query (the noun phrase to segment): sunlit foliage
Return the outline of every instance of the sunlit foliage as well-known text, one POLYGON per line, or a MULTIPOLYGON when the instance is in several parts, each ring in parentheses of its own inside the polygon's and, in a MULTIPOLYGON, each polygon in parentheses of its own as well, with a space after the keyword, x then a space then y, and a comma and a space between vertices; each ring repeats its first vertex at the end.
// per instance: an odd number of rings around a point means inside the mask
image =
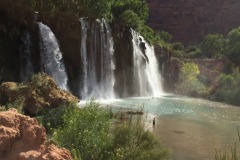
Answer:
POLYGON ((198 67, 195 63, 191 62, 186 62, 188 63, 183 63, 183 64, 180 70, 180 74, 179 83, 180 83, 179 88, 180 89, 184 92, 183 93, 187 94, 196 91, 194 92, 199 92, 205 89, 204 85, 198 80, 198 76, 200 73, 200 71, 198 67))

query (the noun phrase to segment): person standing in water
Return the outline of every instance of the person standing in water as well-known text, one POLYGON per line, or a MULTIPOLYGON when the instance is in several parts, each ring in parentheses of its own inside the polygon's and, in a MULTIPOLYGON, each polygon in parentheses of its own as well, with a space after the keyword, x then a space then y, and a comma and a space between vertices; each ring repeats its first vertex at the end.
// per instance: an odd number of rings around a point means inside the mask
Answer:
POLYGON ((153 120, 153 126, 155 126, 155 117, 153 120))

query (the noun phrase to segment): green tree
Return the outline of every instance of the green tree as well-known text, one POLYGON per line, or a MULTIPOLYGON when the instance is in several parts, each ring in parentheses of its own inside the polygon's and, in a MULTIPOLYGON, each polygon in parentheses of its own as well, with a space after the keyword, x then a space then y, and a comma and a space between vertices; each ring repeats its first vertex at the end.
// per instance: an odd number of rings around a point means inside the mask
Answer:
POLYGON ((180 83, 179 88, 185 93, 192 93, 190 92, 195 91, 199 92, 205 89, 204 85, 198 80, 198 77, 200 73, 200 71, 198 67, 195 63, 191 62, 186 62, 188 63, 183 63, 183 64, 180 70, 180 74, 179 79, 180 83))
POLYGON ((224 41, 223 35, 219 34, 211 34, 209 35, 208 35, 204 38, 202 43, 201 46, 202 54, 208 57, 209 58, 213 57, 214 56, 223 54, 225 42, 224 41))
POLYGON ((228 33, 227 41, 227 45, 226 50, 227 55, 232 61, 237 62, 238 62, 240 58, 239 54, 240 56, 240 27, 239 27, 235 29, 234 29, 228 33))

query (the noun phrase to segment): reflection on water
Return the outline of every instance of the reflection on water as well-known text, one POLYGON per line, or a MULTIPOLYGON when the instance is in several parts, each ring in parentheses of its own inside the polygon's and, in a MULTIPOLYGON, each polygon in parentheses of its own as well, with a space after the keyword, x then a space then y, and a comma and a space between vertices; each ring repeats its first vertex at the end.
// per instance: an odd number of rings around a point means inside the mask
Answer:
POLYGON ((229 148, 238 140, 237 135, 237 128, 240 124, 240 108, 220 103, 213 102, 205 100, 171 95, 164 95, 160 97, 131 98, 114 101, 107 101, 115 108, 126 108, 137 109, 143 105, 145 113, 148 113, 148 117, 146 121, 148 127, 152 129, 152 121, 153 117, 157 117, 156 121, 156 125, 153 129, 154 134, 168 147, 173 151, 173 159, 180 160, 214 160, 215 150, 229 148))

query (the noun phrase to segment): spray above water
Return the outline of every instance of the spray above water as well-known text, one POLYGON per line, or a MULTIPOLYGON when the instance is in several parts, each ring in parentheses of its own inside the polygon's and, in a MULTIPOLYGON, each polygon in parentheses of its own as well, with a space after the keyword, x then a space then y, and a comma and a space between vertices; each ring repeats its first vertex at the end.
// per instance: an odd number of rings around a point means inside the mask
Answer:
POLYGON ((67 83, 68 80, 67 75, 65 69, 64 62, 63 64, 62 54, 59 48, 59 46, 56 38, 53 33, 49 27, 39 22, 38 24, 40 31, 40 50, 41 64, 41 68, 44 72, 52 77, 53 77, 57 84, 61 89, 68 90, 67 83))

